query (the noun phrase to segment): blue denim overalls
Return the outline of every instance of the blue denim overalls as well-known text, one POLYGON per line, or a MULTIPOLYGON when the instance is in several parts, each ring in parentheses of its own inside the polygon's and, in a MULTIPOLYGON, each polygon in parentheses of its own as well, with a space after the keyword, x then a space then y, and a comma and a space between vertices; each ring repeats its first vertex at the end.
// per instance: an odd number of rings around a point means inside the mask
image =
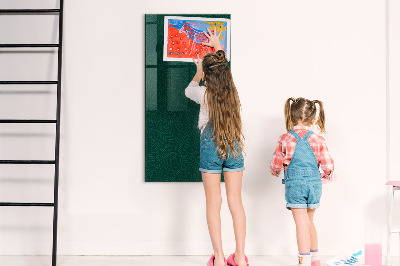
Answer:
POLYGON ((284 178, 283 182, 285 185, 285 198, 287 202, 286 206, 288 209, 295 208, 304 208, 314 209, 319 207, 320 199, 322 191, 321 175, 319 169, 318 162, 314 153, 308 141, 309 136, 315 132, 309 130, 302 139, 294 130, 288 132, 295 137, 297 141, 293 156, 284 174, 284 178))

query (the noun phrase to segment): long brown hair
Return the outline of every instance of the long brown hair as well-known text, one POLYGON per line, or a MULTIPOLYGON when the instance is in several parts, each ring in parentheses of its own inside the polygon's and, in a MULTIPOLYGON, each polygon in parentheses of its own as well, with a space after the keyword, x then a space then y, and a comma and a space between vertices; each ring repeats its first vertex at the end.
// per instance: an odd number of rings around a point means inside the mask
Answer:
POLYGON ((240 111, 241 104, 239 98, 224 51, 218 50, 218 52, 206 54, 203 58, 202 65, 204 74, 203 81, 206 88, 206 97, 209 113, 209 122, 212 129, 214 142, 218 148, 219 155, 223 158, 229 155, 229 147, 233 156, 237 157, 244 146, 243 142, 244 138, 242 132, 242 127, 240 111))
POLYGON ((318 104, 320 108, 318 119, 316 124, 317 124, 319 128, 322 133, 326 132, 325 127, 325 117, 323 105, 322 101, 316 100, 312 101, 301 97, 299 98, 290 98, 286 100, 285 107, 285 116, 286 128, 288 131, 292 130, 295 125, 299 122, 306 124, 311 122, 315 117, 317 109, 315 104, 318 104))

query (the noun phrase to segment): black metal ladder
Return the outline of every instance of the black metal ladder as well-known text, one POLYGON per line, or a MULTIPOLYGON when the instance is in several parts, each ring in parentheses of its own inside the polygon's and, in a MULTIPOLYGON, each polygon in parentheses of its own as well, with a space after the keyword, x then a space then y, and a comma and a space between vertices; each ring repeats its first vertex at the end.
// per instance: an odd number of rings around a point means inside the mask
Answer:
POLYGON ((0 81, 0 85, 5 84, 53 84, 57 86, 57 97, 56 120, 24 119, 0 119, 0 123, 27 123, 25 124, 38 123, 55 124, 56 126, 55 148, 54 153, 55 155, 54 160, 0 160, 0 164, 54 164, 54 195, 53 202, 38 202, 34 203, 16 202, 0 202, 0 206, 12 206, 35 207, 53 207, 53 225, 52 260, 52 266, 56 266, 57 258, 57 231, 58 209, 58 196, 59 174, 59 158, 60 136, 60 121, 61 99, 61 82, 62 56, 63 9, 63 0, 60 0, 59 9, 0 9, 0 14, 39 14, 57 14, 59 17, 59 23, 58 27, 59 33, 58 37, 59 39, 57 44, 0 44, 0 48, 24 48, 28 47, 33 48, 40 48, 49 47, 58 48, 58 64, 57 81, 0 81))

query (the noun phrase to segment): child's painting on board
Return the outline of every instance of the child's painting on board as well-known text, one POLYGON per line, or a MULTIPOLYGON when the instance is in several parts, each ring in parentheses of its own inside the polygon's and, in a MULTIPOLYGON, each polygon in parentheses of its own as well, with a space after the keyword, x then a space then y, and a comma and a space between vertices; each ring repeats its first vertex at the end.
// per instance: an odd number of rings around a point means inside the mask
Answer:
POLYGON ((230 60, 230 20, 222 18, 183 17, 173 16, 166 16, 164 19, 164 34, 163 61, 174 61, 193 62, 193 58, 197 58, 197 54, 201 58, 206 54, 210 52, 214 52, 214 49, 201 43, 207 42, 208 38, 204 33, 209 29, 212 31, 217 31, 220 35, 220 42, 226 54, 228 60, 230 60))

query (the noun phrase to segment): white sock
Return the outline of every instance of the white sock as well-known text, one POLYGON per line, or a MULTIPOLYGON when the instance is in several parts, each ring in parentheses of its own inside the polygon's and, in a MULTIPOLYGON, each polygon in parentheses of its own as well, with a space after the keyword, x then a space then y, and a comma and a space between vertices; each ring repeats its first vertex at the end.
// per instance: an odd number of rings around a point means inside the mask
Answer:
POLYGON ((312 262, 320 260, 319 259, 319 257, 318 250, 314 251, 309 252, 311 253, 311 260, 312 262))
POLYGON ((306 255, 299 254, 298 256, 299 260, 299 264, 297 265, 302 266, 311 266, 311 255, 309 254, 304 254, 306 255))

